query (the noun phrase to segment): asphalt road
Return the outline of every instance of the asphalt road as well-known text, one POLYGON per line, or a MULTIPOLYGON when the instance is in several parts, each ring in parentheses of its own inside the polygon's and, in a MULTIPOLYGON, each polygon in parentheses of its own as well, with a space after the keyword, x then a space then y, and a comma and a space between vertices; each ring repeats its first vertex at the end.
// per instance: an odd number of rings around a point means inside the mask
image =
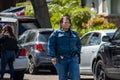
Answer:
MULTIPOLYGON (((37 74, 33 75, 26 73, 24 77, 24 80, 58 80, 58 78, 57 74, 54 74, 50 72, 40 72, 37 74)), ((81 80, 93 80, 93 76, 81 75, 81 80)), ((9 80, 9 74, 5 74, 5 80, 9 80)))

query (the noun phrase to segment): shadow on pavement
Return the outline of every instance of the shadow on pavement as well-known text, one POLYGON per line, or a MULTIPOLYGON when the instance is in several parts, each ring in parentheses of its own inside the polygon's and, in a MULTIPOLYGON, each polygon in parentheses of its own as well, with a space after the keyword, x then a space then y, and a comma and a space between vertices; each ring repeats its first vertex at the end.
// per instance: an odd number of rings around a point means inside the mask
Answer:
MULTIPOLYGON (((30 74, 33 75, 57 75, 57 73, 56 72, 52 72, 49 70, 38 70, 40 71, 35 74, 30 74)), ((27 71, 26 74, 29 74, 27 71)))

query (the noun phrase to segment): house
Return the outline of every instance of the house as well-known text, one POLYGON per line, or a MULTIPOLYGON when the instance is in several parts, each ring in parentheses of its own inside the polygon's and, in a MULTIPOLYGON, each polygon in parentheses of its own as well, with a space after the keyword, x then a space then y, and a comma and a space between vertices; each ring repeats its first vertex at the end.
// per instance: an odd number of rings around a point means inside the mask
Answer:
POLYGON ((94 2, 95 4, 96 10, 97 8, 97 13, 108 20, 110 22, 112 22, 116 24, 116 26, 120 26, 120 7, 119 3, 120 5, 120 0, 81 0, 81 1, 84 6, 91 7, 91 3, 94 2))

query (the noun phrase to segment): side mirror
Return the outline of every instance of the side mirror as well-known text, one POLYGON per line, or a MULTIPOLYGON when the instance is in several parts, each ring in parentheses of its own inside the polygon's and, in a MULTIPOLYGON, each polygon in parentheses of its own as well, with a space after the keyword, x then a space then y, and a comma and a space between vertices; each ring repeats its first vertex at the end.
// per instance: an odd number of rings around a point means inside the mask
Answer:
POLYGON ((108 36, 103 36, 102 41, 106 42, 110 42, 110 37, 108 36))

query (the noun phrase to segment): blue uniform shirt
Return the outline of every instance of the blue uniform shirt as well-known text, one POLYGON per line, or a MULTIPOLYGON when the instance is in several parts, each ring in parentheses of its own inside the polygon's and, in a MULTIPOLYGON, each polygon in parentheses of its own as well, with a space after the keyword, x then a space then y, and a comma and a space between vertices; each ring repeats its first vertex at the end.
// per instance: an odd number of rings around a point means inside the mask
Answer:
POLYGON ((74 31, 70 29, 68 30, 70 31, 64 31, 61 29, 57 29, 59 30, 54 31, 49 38, 48 45, 48 52, 51 57, 56 57, 60 56, 69 57, 73 56, 73 53, 76 52, 79 54, 80 54, 81 48, 81 42, 79 37, 77 33, 74 31))

